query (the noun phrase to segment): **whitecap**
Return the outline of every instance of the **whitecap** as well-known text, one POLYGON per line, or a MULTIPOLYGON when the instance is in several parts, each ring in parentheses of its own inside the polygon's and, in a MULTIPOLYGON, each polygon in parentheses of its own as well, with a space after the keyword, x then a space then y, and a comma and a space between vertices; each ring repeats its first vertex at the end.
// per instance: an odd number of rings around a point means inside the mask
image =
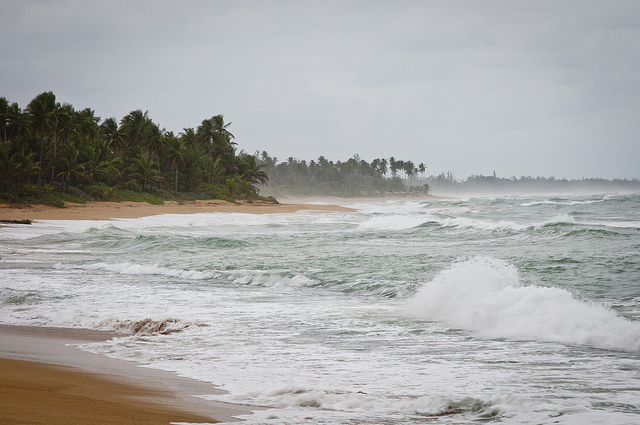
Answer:
POLYGON ((516 268, 507 262, 489 257, 477 257, 470 260, 455 263, 448 269, 441 272, 431 281, 422 286, 406 306, 406 312, 413 317, 443 322, 455 328, 472 331, 481 337, 535 340, 635 352, 640 352, 640 323, 627 320, 605 306, 591 301, 578 299, 569 292, 560 288, 522 284, 516 268))

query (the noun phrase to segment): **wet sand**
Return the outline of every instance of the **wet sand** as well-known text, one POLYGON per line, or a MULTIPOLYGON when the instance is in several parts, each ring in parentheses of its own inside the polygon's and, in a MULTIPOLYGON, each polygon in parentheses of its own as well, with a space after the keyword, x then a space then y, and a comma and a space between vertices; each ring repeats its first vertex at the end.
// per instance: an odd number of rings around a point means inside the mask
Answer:
POLYGON ((87 330, 0 325, 0 424, 123 424, 139 424, 143 425, 168 424, 172 422, 207 423, 234 421, 234 416, 251 413, 249 407, 202 400, 195 395, 219 394, 220 390, 210 384, 179 377, 173 373, 142 367, 135 363, 111 359, 75 348, 72 344, 77 344, 108 339, 115 334, 87 330))

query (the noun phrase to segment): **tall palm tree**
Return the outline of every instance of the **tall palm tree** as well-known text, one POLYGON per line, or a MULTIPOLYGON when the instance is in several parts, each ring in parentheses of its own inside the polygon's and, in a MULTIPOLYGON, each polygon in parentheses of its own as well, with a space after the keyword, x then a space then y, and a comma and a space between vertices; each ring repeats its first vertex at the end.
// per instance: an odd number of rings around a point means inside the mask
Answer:
POLYGON ((185 162, 185 158, 186 150, 180 138, 172 137, 167 140, 167 149, 166 158, 169 163, 170 167, 175 168, 175 193, 177 196, 178 190, 178 182, 179 170, 181 166, 184 166, 185 162))
POLYGON ((41 143, 40 147, 39 166, 41 171, 38 177, 38 184, 41 184, 42 175, 45 139, 49 136, 52 128, 55 128, 57 116, 55 111, 60 108, 60 104, 56 102, 56 98, 53 92, 44 92, 34 98, 27 107, 26 112, 28 115, 31 126, 34 130, 40 134, 41 143))
POLYGON ((233 123, 225 123, 223 115, 217 115, 211 118, 203 120, 197 131, 197 136, 199 137, 201 144, 207 151, 210 158, 218 158, 222 157, 224 162, 229 162, 235 153, 234 142, 230 141, 236 137, 227 129, 233 123))
POLYGON ((51 182, 53 182, 55 178, 55 171, 58 141, 61 140, 65 143, 68 139, 69 135, 76 132, 76 127, 75 112, 72 106, 68 104, 64 104, 54 112, 55 120, 52 128, 53 140, 53 148, 54 146, 53 154, 51 178, 51 182))
MULTIPOLYGON (((158 125, 149 120, 142 143, 142 146, 146 151, 148 153, 155 156, 155 160, 157 165, 158 175, 161 176, 161 167, 160 154, 166 142, 166 140, 163 134, 158 125)), ((173 137, 173 134, 170 135, 173 137)))
POLYGON ((197 136, 201 147, 204 148, 208 155, 207 167, 208 183, 209 187, 211 187, 211 182, 213 158, 213 140, 215 136, 215 131, 213 123, 211 119, 205 119, 200 124, 197 129, 197 136))
POLYGON ((235 148, 236 143, 231 140, 236 137, 227 129, 232 123, 225 123, 223 115, 217 115, 211 118, 214 128, 215 136, 213 140, 214 148, 213 153, 216 158, 221 158, 225 167, 229 173, 237 172, 234 162, 235 148))

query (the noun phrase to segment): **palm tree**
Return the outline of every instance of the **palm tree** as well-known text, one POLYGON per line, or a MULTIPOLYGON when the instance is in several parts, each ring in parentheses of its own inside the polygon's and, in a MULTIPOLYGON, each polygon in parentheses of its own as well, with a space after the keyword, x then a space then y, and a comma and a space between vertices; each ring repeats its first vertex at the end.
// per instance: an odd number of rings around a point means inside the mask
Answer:
POLYGON ((62 145, 62 155, 60 159, 59 158, 60 172, 57 174, 63 178, 65 192, 68 192, 72 179, 79 180, 85 176, 85 171, 84 164, 81 163, 80 158, 80 152, 75 143, 69 143, 62 145))
POLYGON ((238 167, 242 178, 252 184, 266 184, 268 180, 268 175, 263 169, 266 165, 263 163, 258 163, 255 156, 243 153, 238 156, 238 167))
POLYGON ((3 138, 3 142, 5 145, 8 141, 7 136, 7 129, 9 121, 9 103, 5 97, 0 97, 0 130, 2 134, 3 138))
POLYGON ((89 184, 93 184, 96 179, 100 181, 103 177, 107 175, 109 168, 113 166, 115 161, 112 157, 108 144, 105 140, 99 139, 92 144, 86 144, 82 152, 84 161, 85 175, 86 179, 89 184))
POLYGON ((122 135, 124 139, 124 149, 140 148, 144 145, 145 139, 148 134, 148 130, 152 122, 148 116, 148 111, 143 113, 140 109, 131 112, 121 119, 119 131, 122 135))
POLYGON ((214 145, 214 156, 217 158, 222 158, 223 164, 227 170, 227 172, 237 172, 234 162, 235 150, 234 146, 237 143, 230 141, 236 137, 226 129, 233 123, 225 123, 223 115, 217 115, 211 118, 214 126, 215 138, 213 139, 214 145))
POLYGON ((35 162, 35 153, 26 153, 23 151, 19 151, 11 153, 6 145, 0 147, 0 182, 4 182, 7 189, 8 189, 12 181, 15 183, 23 180, 28 180, 34 175, 39 174, 40 169, 35 162))
POLYGON ((8 120, 6 130, 7 128, 8 138, 14 142, 14 145, 20 145, 22 135, 27 133, 29 129, 29 116, 21 110, 18 104, 14 102, 9 107, 7 113, 7 118, 8 120))
POLYGON ((411 192, 412 182, 412 177, 417 171, 417 170, 412 161, 405 161, 403 165, 403 169, 405 172, 408 178, 409 182, 409 192, 411 192))
POLYGON ((158 125, 157 125, 150 120, 146 130, 145 137, 143 141, 143 148, 150 154, 155 156, 158 171, 158 175, 161 176, 161 167, 160 154, 166 142, 166 139, 163 134, 158 125))
POLYGON ((76 129, 78 133, 88 137, 89 139, 93 139, 99 134, 100 130, 98 123, 101 119, 99 117, 95 117, 95 111, 89 108, 86 108, 82 110, 74 113, 75 119, 76 129))
POLYGON ((208 172, 207 170, 208 178, 208 184, 211 188, 212 172, 212 166, 214 162, 213 157, 213 141, 216 136, 215 126, 212 119, 206 119, 202 121, 200 126, 198 126, 196 134, 200 142, 200 145, 207 151, 208 155, 208 172))
POLYGON ((246 180, 243 179, 239 181, 238 185, 238 189, 242 197, 242 198, 246 199, 252 195, 257 195, 258 193, 258 189, 250 182, 246 180))
POLYGON ((175 168, 175 193, 177 196, 178 190, 178 184, 179 168, 185 164, 185 156, 186 150, 180 138, 174 137, 171 132, 171 136, 167 141, 167 153, 166 158, 169 163, 171 167, 175 168))
POLYGON ((426 168, 425 164, 421 162, 418 166, 418 171, 419 171, 421 175, 420 182, 424 181, 426 168))
POLYGON ((226 183, 223 189, 225 195, 230 198, 235 198, 239 190, 240 186, 240 180, 237 176, 233 176, 233 177, 226 180, 226 183))
POLYGON ((157 174, 153 158, 147 154, 142 154, 135 157, 125 171, 127 172, 128 178, 132 181, 140 182, 142 186, 142 190, 146 191, 147 184, 152 185, 160 182, 160 178, 157 174))
POLYGON ((70 134, 76 132, 76 123, 74 115, 75 113, 72 106, 68 104, 64 104, 55 111, 55 121, 52 128, 53 138, 53 144, 54 148, 53 153, 51 180, 53 182, 55 178, 55 170, 58 140, 60 139, 64 142, 66 142, 70 134))
POLYGON ((228 172, 234 172, 233 158, 235 154, 235 150, 233 146, 235 143, 230 141, 235 137, 227 130, 231 123, 225 123, 222 115, 217 115, 211 118, 203 120, 196 133, 200 141, 201 146, 208 152, 208 183, 210 188, 212 180, 213 165, 218 159, 222 159, 222 164, 228 172))
POLYGON ((119 151, 123 149, 123 141, 122 134, 118 130, 118 124, 115 118, 109 118, 105 119, 99 127, 99 132, 102 138, 106 141, 110 148, 114 151, 119 151))
POLYGON ((56 115, 56 110, 60 108, 60 104, 56 102, 56 98, 53 92, 44 92, 34 98, 29 104, 26 111, 28 115, 31 126, 35 131, 40 133, 41 142, 40 147, 39 166, 41 171, 38 177, 38 184, 41 184, 42 172, 42 165, 44 154, 44 148, 45 140, 53 128, 55 128, 57 118, 56 115))
POLYGON ((179 134, 179 136, 182 140, 182 141, 186 148, 194 150, 198 147, 198 137, 193 127, 189 128, 184 128, 182 133, 179 134))

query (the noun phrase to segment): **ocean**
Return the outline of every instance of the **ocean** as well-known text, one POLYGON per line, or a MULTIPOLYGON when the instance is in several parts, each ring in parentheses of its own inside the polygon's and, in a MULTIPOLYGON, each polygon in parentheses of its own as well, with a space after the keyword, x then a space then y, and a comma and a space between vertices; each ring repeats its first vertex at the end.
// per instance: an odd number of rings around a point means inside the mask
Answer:
POLYGON ((619 194, 508 196, 419 201, 344 202, 357 212, 305 212, 261 215, 220 213, 169 215, 105 221, 39 221, 30 226, 11 225, 0 229, 0 323, 109 330, 122 335, 105 342, 82 344, 81 349, 210 382, 227 393, 221 395, 201 394, 202 398, 267 407, 243 418, 247 424, 640 424, 640 194, 619 194))

